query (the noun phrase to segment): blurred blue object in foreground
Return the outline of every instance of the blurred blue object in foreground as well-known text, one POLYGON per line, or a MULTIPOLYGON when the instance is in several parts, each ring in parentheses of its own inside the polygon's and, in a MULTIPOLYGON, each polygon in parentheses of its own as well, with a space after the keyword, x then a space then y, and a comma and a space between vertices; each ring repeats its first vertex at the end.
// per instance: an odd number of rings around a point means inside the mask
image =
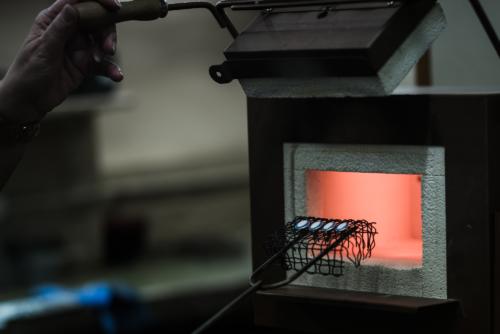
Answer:
POLYGON ((152 318, 147 311, 136 291, 124 285, 103 283, 88 284, 78 289, 70 289, 55 285, 45 285, 34 289, 34 297, 26 299, 0 303, 0 330, 6 327, 9 321, 22 318, 27 318, 31 316, 57 309, 73 308, 78 307, 94 309, 99 316, 100 323, 102 332, 108 334, 137 333, 152 327, 152 318))

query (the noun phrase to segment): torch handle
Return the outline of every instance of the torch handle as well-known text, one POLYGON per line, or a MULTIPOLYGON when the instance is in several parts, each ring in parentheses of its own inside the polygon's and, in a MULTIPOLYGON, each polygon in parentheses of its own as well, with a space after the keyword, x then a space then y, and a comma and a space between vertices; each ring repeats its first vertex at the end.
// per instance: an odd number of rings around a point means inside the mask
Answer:
POLYGON ((80 17, 80 25, 82 29, 89 31, 96 30, 116 23, 133 20, 146 21, 156 20, 156 19, 165 17, 168 12, 168 5, 166 0, 134 0, 132 1, 122 2, 122 7, 118 10, 114 11, 110 11, 98 3, 93 1, 79 3, 74 6, 78 10, 80 17))

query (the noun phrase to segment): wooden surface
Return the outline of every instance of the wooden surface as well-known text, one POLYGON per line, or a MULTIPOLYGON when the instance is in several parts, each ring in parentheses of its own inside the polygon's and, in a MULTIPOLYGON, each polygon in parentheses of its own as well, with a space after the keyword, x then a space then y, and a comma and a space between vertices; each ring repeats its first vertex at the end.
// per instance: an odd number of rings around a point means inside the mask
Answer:
POLYGON ((286 299, 300 299, 313 300, 318 303, 326 302, 330 305, 336 305, 342 307, 371 310, 376 310, 399 313, 414 314, 430 309, 444 305, 448 305, 453 308, 457 308, 459 302, 455 300, 446 300, 389 295, 341 290, 325 288, 315 288, 291 285, 281 288, 259 292, 259 296, 276 296, 286 299))
MULTIPOLYGON (((363 10, 352 10, 332 12, 323 18, 318 18, 318 11, 300 12, 287 12, 283 13, 278 10, 272 13, 259 16, 251 26, 243 32, 225 52, 226 57, 230 60, 240 60, 245 59, 255 61, 270 61, 274 59, 278 61, 268 63, 262 62, 257 70, 270 70, 280 67, 280 62, 284 62, 283 70, 291 70, 286 68, 286 61, 309 60, 314 59, 317 67, 321 59, 335 59, 335 62, 330 61, 328 70, 334 72, 338 75, 367 75, 375 73, 381 68, 434 5, 435 0, 405 1, 398 7, 389 7, 381 9, 363 10)), ((294 66, 293 71, 300 71, 300 67, 294 66)), ((313 66, 309 66, 308 71, 314 71, 313 66)), ((302 65, 307 66, 307 62, 302 65)))
POLYGON ((460 313, 459 302, 450 300, 435 300, 351 292, 328 289, 308 288, 290 286, 283 289, 278 289, 259 293, 255 299, 257 324, 264 326, 274 326, 278 323, 283 327, 308 333, 378 333, 382 332, 393 333, 422 333, 426 331, 431 331, 435 333, 453 333, 455 322, 460 313))

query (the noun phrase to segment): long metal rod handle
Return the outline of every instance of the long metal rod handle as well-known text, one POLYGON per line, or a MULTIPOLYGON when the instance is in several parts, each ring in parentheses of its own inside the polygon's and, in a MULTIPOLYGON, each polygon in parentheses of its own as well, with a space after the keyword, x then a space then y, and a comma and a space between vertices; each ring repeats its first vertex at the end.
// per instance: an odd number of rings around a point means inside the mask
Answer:
POLYGON ((480 21, 499 57, 500 57, 500 41, 498 36, 495 30, 484 9, 479 0, 469 0, 469 1, 480 21))
POLYGON ((254 277, 269 267, 287 251, 301 240, 305 238, 308 234, 301 234, 288 243, 278 252, 266 261, 253 272, 250 278, 250 287, 229 303, 199 327, 191 333, 194 334, 201 334, 209 328, 221 318, 235 307, 246 298, 254 293, 258 290, 264 290, 281 287, 291 283, 299 277, 318 261, 339 245, 352 234, 357 230, 357 227, 354 227, 342 232, 335 242, 334 242, 322 251, 319 255, 314 258, 304 267, 289 278, 285 280, 272 284, 264 285, 262 280, 254 281, 254 277))
POLYGON ((275 262, 279 259, 281 259, 282 255, 285 253, 296 244, 300 241, 305 238, 307 234, 300 233, 296 238, 295 238, 289 242, 279 251, 272 256, 256 269, 253 272, 250 277, 250 284, 253 285, 255 280, 254 277, 255 277, 260 274, 273 264, 275 262))
POLYGON ((263 281, 254 282, 253 277, 258 273, 260 273, 266 269, 271 265, 278 259, 287 251, 307 235, 302 233, 285 245, 280 251, 276 253, 270 258, 266 261, 254 271, 250 278, 250 287, 228 304, 194 331, 193 330, 192 334, 200 334, 209 328, 232 309, 240 302, 258 290, 259 290, 263 283, 263 281))
POLYGON ((221 28, 227 28, 232 37, 236 38, 239 34, 232 22, 227 15, 224 10, 222 10, 211 3, 206 1, 198 1, 194 2, 188 2, 169 4, 168 7, 170 11, 189 9, 202 8, 209 10, 218 23, 221 28))
POLYGON ((220 16, 216 8, 212 3, 203 1, 197 1, 195 2, 185 2, 168 4, 168 10, 170 11, 190 9, 205 9, 209 10, 222 29, 226 27, 226 23, 220 16))
POLYGON ((242 301, 255 292, 261 287, 262 281, 261 281, 251 286, 237 297, 215 314, 198 328, 191 333, 194 334, 201 334, 209 328, 216 322, 236 306, 242 301))

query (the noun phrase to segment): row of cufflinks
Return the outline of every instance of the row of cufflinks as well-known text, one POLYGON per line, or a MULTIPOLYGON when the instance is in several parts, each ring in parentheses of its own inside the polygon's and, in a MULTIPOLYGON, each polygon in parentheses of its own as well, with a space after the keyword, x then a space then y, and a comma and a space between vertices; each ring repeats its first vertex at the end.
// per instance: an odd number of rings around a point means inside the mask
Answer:
POLYGON ((297 231, 301 231, 308 230, 313 233, 318 232, 323 232, 328 233, 335 232, 339 233, 343 231, 347 228, 348 224, 347 222, 315 218, 296 218, 294 225, 294 229, 297 231))

